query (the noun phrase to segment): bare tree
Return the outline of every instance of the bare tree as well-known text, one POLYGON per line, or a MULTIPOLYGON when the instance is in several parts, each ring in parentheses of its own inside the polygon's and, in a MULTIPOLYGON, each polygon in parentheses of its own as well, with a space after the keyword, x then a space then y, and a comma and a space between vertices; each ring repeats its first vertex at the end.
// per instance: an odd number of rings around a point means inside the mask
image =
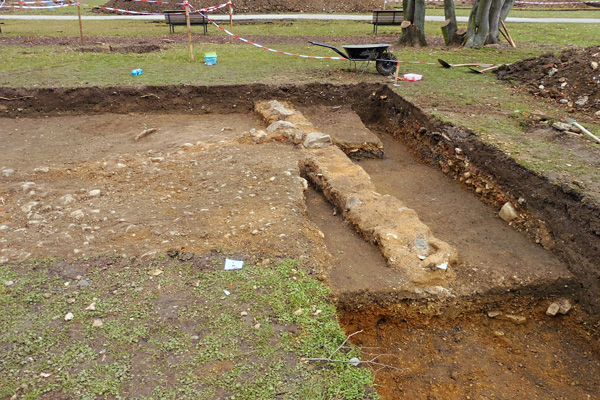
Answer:
POLYGON ((402 31, 402 35, 398 43, 410 46, 427 46, 427 42, 425 36, 425 30, 424 26, 425 20, 425 13, 426 9, 425 0, 403 0, 404 20, 401 25, 402 31))
POLYGON ((468 26, 466 34, 465 47, 470 48, 477 48, 487 44, 499 43, 501 21, 505 20, 514 4, 515 0, 475 0, 474 4, 469 17, 468 26))

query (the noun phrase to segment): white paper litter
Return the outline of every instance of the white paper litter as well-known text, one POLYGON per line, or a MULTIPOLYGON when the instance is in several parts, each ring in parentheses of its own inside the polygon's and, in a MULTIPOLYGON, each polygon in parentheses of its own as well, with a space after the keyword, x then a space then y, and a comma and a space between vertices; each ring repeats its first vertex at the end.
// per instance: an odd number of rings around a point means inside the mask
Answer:
POLYGON ((226 296, 229 296, 231 294, 228 290, 224 289, 223 291, 226 296))
POLYGON ((243 261, 234 260, 226 259, 224 269, 227 270, 238 270, 243 268, 243 261))

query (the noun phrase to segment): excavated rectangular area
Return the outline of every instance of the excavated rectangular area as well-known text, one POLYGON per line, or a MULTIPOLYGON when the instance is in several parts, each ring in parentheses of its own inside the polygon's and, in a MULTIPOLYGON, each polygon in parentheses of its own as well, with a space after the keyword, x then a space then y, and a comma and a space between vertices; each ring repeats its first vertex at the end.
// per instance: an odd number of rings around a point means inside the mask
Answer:
POLYGON ((78 258, 92 259, 106 255, 150 260, 165 254, 205 254, 214 250, 293 258, 331 286, 341 322, 354 343, 362 347, 362 359, 377 359, 382 369, 376 373, 379 394, 386 399, 496 398, 597 398, 600 352, 597 345, 600 287, 597 261, 600 257, 599 204, 580 201, 576 194, 524 168, 472 132, 431 119, 384 85, 339 86, 314 84, 302 86, 148 87, 17 89, 0 87, 0 263, 19 263, 30 258, 63 257, 65 269, 78 258), (497 216, 505 202, 512 203, 519 215, 509 224, 497 216), (551 304, 562 307, 555 317, 545 315, 551 304))

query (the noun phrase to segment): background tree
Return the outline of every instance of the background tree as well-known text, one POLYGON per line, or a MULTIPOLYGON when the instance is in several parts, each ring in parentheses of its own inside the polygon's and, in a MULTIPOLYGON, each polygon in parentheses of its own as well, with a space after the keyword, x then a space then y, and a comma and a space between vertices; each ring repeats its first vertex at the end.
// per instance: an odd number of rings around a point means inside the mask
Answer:
POLYGON ((471 11, 466 34, 465 47, 470 48, 477 48, 487 44, 492 44, 499 43, 501 21, 505 20, 513 6, 515 0, 476 0, 471 11))
POLYGON ((403 11, 404 20, 401 26, 402 30, 402 34, 399 43, 410 46, 427 46, 427 42, 425 36, 425 13, 426 9, 425 0, 403 0, 403 11))

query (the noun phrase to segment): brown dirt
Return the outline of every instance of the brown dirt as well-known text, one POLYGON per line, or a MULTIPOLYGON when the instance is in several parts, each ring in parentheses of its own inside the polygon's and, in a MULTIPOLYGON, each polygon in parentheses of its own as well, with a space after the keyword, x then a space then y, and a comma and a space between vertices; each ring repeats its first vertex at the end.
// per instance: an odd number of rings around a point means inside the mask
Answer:
POLYGON ((0 175, 0 258, 12 262, 28 257, 58 256, 66 259, 63 268, 67 274, 74 258, 121 254, 143 258, 163 254, 174 248, 181 254, 208 254, 212 249, 298 258, 306 268, 328 272, 347 331, 366 330, 355 338, 360 346, 377 346, 373 353, 394 355, 379 361, 403 369, 378 372, 381 393, 387 398, 457 398, 593 398, 597 393, 598 351, 579 329, 579 322, 594 334, 600 286, 594 260, 600 260, 598 203, 582 203, 577 194, 525 169, 495 148, 481 142, 475 134, 431 119, 383 85, 334 86, 313 84, 304 86, 156 87, 132 87, 25 90, 0 88, 0 97, 15 99, 2 102, 2 142, 0 170, 15 169, 9 176, 0 175), (349 105, 390 149, 385 160, 361 161, 383 193, 388 190, 419 210, 420 217, 456 246, 470 269, 489 262, 490 277, 502 278, 526 263, 529 270, 544 270, 550 265, 565 263, 573 275, 568 287, 513 283, 509 293, 494 281, 482 282, 480 294, 443 303, 408 301, 380 288, 391 284, 372 272, 381 267, 381 258, 349 231, 317 193, 303 193, 299 164, 300 151, 290 144, 276 142, 258 145, 238 143, 234 138, 262 124, 252 113, 256 99, 285 99, 327 125, 333 122, 321 117, 328 107, 349 105), (532 240, 531 244, 493 216, 503 201, 526 198, 514 226, 532 240), (548 304, 556 295, 568 295, 578 303, 570 314, 553 320, 543 314, 548 304), (494 309, 528 318, 523 326, 480 314, 494 309), (476 196, 490 207, 472 203, 477 185, 486 188, 476 196), (133 138, 146 128, 159 129, 136 142, 133 138), (392 135, 404 141, 415 160, 397 144, 392 135), (459 178, 468 170, 473 175, 471 183, 459 178), (372 278, 375 286, 365 290, 360 286, 372 278))
MULTIPOLYGON (((260 13, 283 12, 309 12, 314 13, 369 12, 375 9, 381 8, 382 4, 379 0, 342 0, 334 2, 323 0, 288 0, 284 1, 272 0, 236 0, 234 4, 234 12, 239 13, 260 13)), ((154 12, 177 9, 181 7, 174 4, 162 4, 138 2, 133 2, 125 0, 111 0, 104 6, 109 7, 129 10, 133 11, 154 12)), ((190 3, 194 8, 199 8, 221 4, 219 1, 209 4, 195 0, 191 0, 190 3)), ((228 12, 226 8, 217 12, 228 12)), ((178 0, 172 3, 179 3, 178 0)))
POLYGON ((555 101, 567 108, 568 113, 576 111, 591 119, 595 117, 600 111, 600 45, 581 49, 570 49, 557 54, 550 53, 534 58, 530 58, 504 67, 498 71, 498 79, 514 81, 530 92, 533 96, 555 101))

